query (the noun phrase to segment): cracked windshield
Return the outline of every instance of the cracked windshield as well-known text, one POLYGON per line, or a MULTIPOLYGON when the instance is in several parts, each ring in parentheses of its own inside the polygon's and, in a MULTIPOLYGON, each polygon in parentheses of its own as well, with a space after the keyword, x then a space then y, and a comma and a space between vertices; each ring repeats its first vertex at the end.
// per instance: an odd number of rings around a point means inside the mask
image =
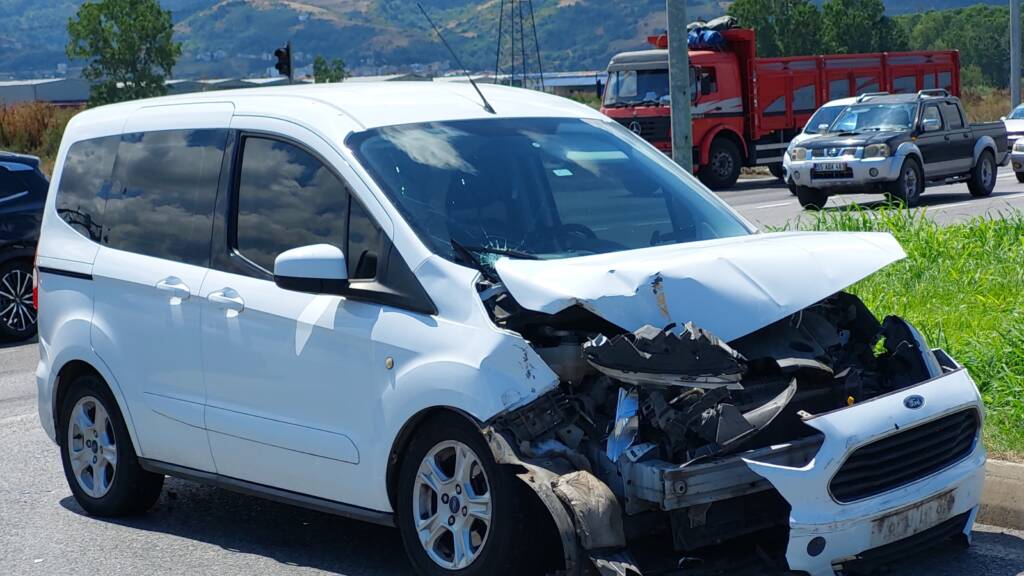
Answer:
POLYGON ((446 258, 465 261, 469 253, 486 264, 501 256, 537 259, 578 256, 749 234, 750 230, 725 205, 698 186, 658 152, 633 143, 634 136, 623 129, 605 122, 574 119, 486 119, 386 127, 357 134, 348 141, 381 187, 431 249, 446 258))

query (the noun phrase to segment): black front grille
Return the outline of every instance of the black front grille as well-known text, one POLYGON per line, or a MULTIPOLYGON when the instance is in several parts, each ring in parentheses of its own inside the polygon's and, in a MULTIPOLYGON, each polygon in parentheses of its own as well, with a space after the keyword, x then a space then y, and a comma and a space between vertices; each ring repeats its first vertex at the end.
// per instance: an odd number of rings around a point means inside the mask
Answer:
POLYGON ((632 131, 639 134, 644 139, 650 141, 663 141, 671 139, 671 121, 669 116, 619 118, 615 119, 621 124, 632 131))
POLYGON ((862 552, 854 560, 846 562, 842 566, 844 573, 857 575, 874 573, 884 566, 894 562, 904 560, 911 556, 922 552, 963 534, 970 516, 970 512, 966 512, 933 527, 914 535, 880 547, 862 552))
POLYGON ((973 407, 914 427, 908 428, 857 449, 849 457, 832 479, 830 486, 831 493, 838 502, 849 502, 876 495, 907 484, 947 467, 967 456, 973 448, 979 428, 978 412, 973 407))
POLYGON ((853 177, 853 172, 851 168, 846 168, 845 170, 839 171, 827 171, 811 170, 811 175, 812 179, 848 179, 853 177))

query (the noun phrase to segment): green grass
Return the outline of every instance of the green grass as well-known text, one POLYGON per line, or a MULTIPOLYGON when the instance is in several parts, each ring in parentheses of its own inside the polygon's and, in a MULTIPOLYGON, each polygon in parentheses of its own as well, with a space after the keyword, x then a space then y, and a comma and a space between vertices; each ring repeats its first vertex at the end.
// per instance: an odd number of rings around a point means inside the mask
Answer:
POLYGON ((982 217, 960 224, 941 226, 924 217, 924 212, 889 208, 871 211, 855 208, 850 210, 824 213, 799 227, 812 230, 873 231, 892 232, 909 256, 851 287, 850 291, 858 295, 879 318, 889 314, 902 316, 916 326, 933 346, 940 347, 968 368, 981 390, 987 407, 986 442, 993 455, 1020 460, 1024 457, 1024 214, 1015 212, 992 217, 982 217))

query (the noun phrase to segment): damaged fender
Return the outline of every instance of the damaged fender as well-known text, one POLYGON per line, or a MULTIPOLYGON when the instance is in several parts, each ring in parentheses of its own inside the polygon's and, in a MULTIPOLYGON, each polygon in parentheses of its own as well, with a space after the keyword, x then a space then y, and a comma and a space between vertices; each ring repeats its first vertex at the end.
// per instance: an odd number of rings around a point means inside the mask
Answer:
POLYGON ((837 292, 906 256, 892 235, 879 233, 786 232, 754 235, 656 247, 631 251, 553 260, 498 259, 494 268, 515 300, 525 309, 553 314, 577 304, 630 332, 647 325, 662 326, 675 322, 691 322, 729 342, 794 313, 837 292))

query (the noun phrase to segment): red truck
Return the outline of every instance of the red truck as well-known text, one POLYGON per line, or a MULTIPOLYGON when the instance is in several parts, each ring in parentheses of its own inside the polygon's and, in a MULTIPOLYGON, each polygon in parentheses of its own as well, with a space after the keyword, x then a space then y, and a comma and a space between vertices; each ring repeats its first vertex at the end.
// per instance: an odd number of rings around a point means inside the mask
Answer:
MULTIPOLYGON (((913 93, 925 89, 944 88, 954 95, 960 95, 959 58, 958 51, 931 51, 762 58, 756 57, 755 30, 738 28, 721 31, 726 45, 722 51, 696 50, 689 51, 694 172, 713 190, 733 187, 743 166, 767 165, 774 175, 780 176, 782 157, 792 137, 799 133, 816 109, 828 101, 872 92, 913 93)), ((617 54, 611 62, 601 111, 668 153, 672 153, 671 137, 667 35, 647 38, 657 49, 617 54)))

